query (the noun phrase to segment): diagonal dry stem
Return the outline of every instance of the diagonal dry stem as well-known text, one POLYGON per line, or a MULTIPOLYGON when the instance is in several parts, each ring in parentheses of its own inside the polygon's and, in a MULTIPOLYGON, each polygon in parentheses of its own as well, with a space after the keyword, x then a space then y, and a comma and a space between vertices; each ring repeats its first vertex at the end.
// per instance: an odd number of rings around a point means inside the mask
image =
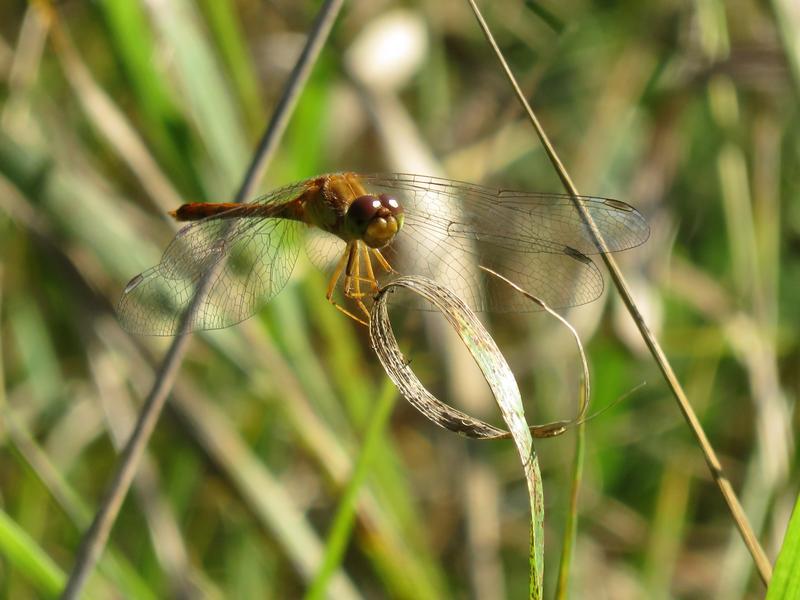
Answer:
MULTIPOLYGON (((154 429, 181 364, 190 335, 177 336, 168 351, 158 371, 152 388, 144 404, 134 429, 120 457, 117 470, 90 527, 84 536, 62 598, 71 599, 79 597, 82 588, 101 554, 136 471, 145 448, 154 429)), ((321 49, 345 0, 326 0, 317 16, 301 53, 289 78, 271 119, 261 139, 235 198, 235 202, 242 202, 253 193, 282 136, 295 105, 321 49)), ((184 315, 184 322, 188 322, 208 288, 210 277, 199 284, 193 303, 184 315)))
POLYGON ((573 198, 577 209, 591 231, 602 258, 621 297, 665 379, 700 446, 713 478, 717 484, 732 514, 737 527, 753 559, 764 584, 768 585, 772 572, 772 567, 752 528, 712 446, 709 441, 691 405, 666 356, 635 303, 625 280, 619 268, 587 211, 578 198, 579 193, 520 88, 480 11, 474 0, 468 0, 482 30, 497 57, 546 152, 566 190, 573 198))

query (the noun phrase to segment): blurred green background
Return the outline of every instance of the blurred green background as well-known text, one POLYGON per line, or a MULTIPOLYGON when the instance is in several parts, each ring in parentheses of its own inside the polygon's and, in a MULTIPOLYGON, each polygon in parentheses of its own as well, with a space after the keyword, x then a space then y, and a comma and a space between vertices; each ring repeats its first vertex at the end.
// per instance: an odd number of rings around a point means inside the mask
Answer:
MULTIPOLYGON (((55 5, 6 0, 0 9, 0 597, 31 598, 56 594, 103 491, 168 340, 130 337, 117 326, 112 308, 126 281, 155 262, 176 228, 165 215, 183 201, 231 199, 320 4, 285 0, 62 1, 55 5)), ((646 215, 653 231, 647 244, 619 258, 636 298, 665 347, 771 559, 779 549, 798 485, 795 438, 800 286, 800 12, 793 0, 672 2, 504 0, 484 3, 488 22, 581 192, 624 199, 646 215)), ((364 331, 324 302, 325 276, 302 264, 285 290, 254 318, 235 328, 196 336, 103 559, 87 589, 93 597, 298 597, 308 589, 372 412, 389 388, 364 331)), ((519 189, 563 191, 465 2, 404 2, 348 1, 311 77, 261 189, 332 171, 409 171, 519 189)), ((574 598, 760 598, 764 590, 697 447, 652 361, 612 289, 600 301, 564 312, 584 336, 590 355, 594 409, 613 402, 644 381, 644 386, 589 424, 572 590, 574 598)), ((438 429, 401 400, 373 453, 347 552, 330 589, 336 598, 519 598, 528 592, 528 511, 524 480, 511 442, 474 442, 438 429)), ((575 407, 579 366, 571 340, 544 315, 495 315, 488 320, 521 385, 530 423, 570 417, 575 407)), ((435 328, 410 324, 406 333, 415 370, 438 396, 478 417, 500 421, 467 356, 435 328)), ((567 503, 574 434, 536 442, 544 479, 548 597, 552 592, 567 503)))

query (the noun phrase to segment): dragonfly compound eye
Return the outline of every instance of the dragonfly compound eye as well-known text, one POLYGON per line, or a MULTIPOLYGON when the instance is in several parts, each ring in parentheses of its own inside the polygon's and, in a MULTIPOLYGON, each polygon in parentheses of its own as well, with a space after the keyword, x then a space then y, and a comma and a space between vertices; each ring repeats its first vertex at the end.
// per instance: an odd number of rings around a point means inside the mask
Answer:
POLYGON ((363 232, 371 221, 382 207, 381 199, 373 195, 364 195, 355 199, 351 204, 347 212, 347 218, 352 227, 363 232))
POLYGON ((347 213, 347 223, 350 234, 354 237, 363 241, 371 248, 380 248, 389 244, 402 226, 403 218, 403 211, 399 202, 393 197, 382 193, 380 196, 364 195, 357 198, 351 203, 347 213))
POLYGON ((382 207, 387 208, 395 218, 399 218, 402 219, 403 212, 403 208, 398 199, 393 196, 389 194, 380 194, 378 197, 381 203, 382 207))

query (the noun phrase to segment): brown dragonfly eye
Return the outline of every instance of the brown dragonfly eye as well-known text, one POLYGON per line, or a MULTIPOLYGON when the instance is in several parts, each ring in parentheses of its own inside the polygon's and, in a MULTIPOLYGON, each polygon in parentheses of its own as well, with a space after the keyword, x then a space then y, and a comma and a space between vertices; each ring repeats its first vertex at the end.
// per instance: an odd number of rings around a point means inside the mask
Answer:
POLYGON ((387 208, 391 212, 392 216, 396 217, 400 217, 404 212, 402 206, 398 200, 393 196, 389 194, 379 194, 378 199, 380 200, 382 207, 387 208))
POLYGON ((343 229, 347 237, 361 240, 368 246, 372 248, 381 248, 390 243, 403 224, 403 211, 397 199, 387 194, 382 194, 378 196, 368 194, 356 198, 351 204, 347 212, 343 229))
POLYGON ((383 206, 382 202, 377 196, 367 194, 356 198, 351 204, 347 212, 347 217, 354 227, 361 229, 365 228, 383 206))

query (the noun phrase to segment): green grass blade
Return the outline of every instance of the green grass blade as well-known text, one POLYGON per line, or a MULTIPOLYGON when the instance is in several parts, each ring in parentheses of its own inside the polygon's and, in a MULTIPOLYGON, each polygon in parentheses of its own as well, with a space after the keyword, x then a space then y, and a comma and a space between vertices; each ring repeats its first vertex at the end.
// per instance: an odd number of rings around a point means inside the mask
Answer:
POLYGON ((547 8, 541 3, 535 0, 525 0, 525 6, 535 14, 549 27, 557 34, 562 34, 566 26, 564 21, 547 8))
POLYGON ((58 566, 42 549, 7 513, 0 509, 0 551, 11 567, 21 572, 34 586, 37 590, 47 597, 56 597, 60 592, 66 580, 65 574, 58 566))
POLYGON ((204 143, 213 168, 204 170, 206 188, 212 197, 225 198, 230 194, 248 161, 248 143, 228 86, 214 54, 200 27, 199 16, 191 5, 184 0, 176 0, 170 2, 152 4, 151 9, 161 40, 168 43, 173 50, 178 83, 189 113, 204 143))
POLYGON ((560 559, 556 592, 555 597, 560 600, 566 600, 569 596, 569 581, 578 525, 577 505, 578 493, 582 478, 585 449, 585 423, 581 422, 576 429, 575 451, 572 466, 569 510, 563 534, 562 550, 560 559))
POLYGON ((193 173, 193 163, 186 161, 186 156, 192 154, 196 142, 185 119, 174 100, 164 72, 157 67, 156 47, 152 30, 140 3, 125 0, 109 0, 95 4, 103 17, 116 58, 129 82, 143 129, 162 165, 167 167, 171 177, 175 178, 193 194, 200 194, 200 189, 193 173))
POLYGON ((791 600, 800 597, 800 495, 796 504, 786 532, 783 544, 775 566, 775 570, 767 592, 766 600, 791 600))
MULTIPOLYGON (((442 421, 443 403, 430 393, 419 380, 400 350, 388 316, 387 299, 394 287, 406 288, 430 302, 448 321, 480 369, 492 393, 517 449, 527 483, 531 514, 529 557, 529 597, 536 600, 543 598, 544 548, 544 502, 541 475, 530 429, 525 417, 521 395, 513 374, 498 347, 481 322, 463 301, 446 288, 429 279, 416 276, 404 276, 392 281, 382 288, 371 311, 370 338, 372 346, 387 373, 405 398, 427 418, 447 430, 448 420, 442 421)), ((465 423, 474 419, 463 413, 465 423)))
POLYGON ((351 478, 342 495, 327 541, 321 566, 306 596, 310 600, 317 600, 324 597, 330 577, 341 564, 347 544, 350 538, 355 517, 356 501, 370 467, 374 464, 380 464, 376 451, 380 439, 384 432, 394 406, 396 397, 396 389, 388 378, 369 420, 360 453, 353 470, 351 478))
POLYGON ((264 113, 262 100, 259 93, 258 82, 250 55, 243 42, 244 38, 233 4, 228 0, 202 0, 201 6, 206 16, 207 21, 214 35, 219 49, 226 66, 229 70, 234 84, 244 107, 250 125, 254 126, 264 121, 264 113))

